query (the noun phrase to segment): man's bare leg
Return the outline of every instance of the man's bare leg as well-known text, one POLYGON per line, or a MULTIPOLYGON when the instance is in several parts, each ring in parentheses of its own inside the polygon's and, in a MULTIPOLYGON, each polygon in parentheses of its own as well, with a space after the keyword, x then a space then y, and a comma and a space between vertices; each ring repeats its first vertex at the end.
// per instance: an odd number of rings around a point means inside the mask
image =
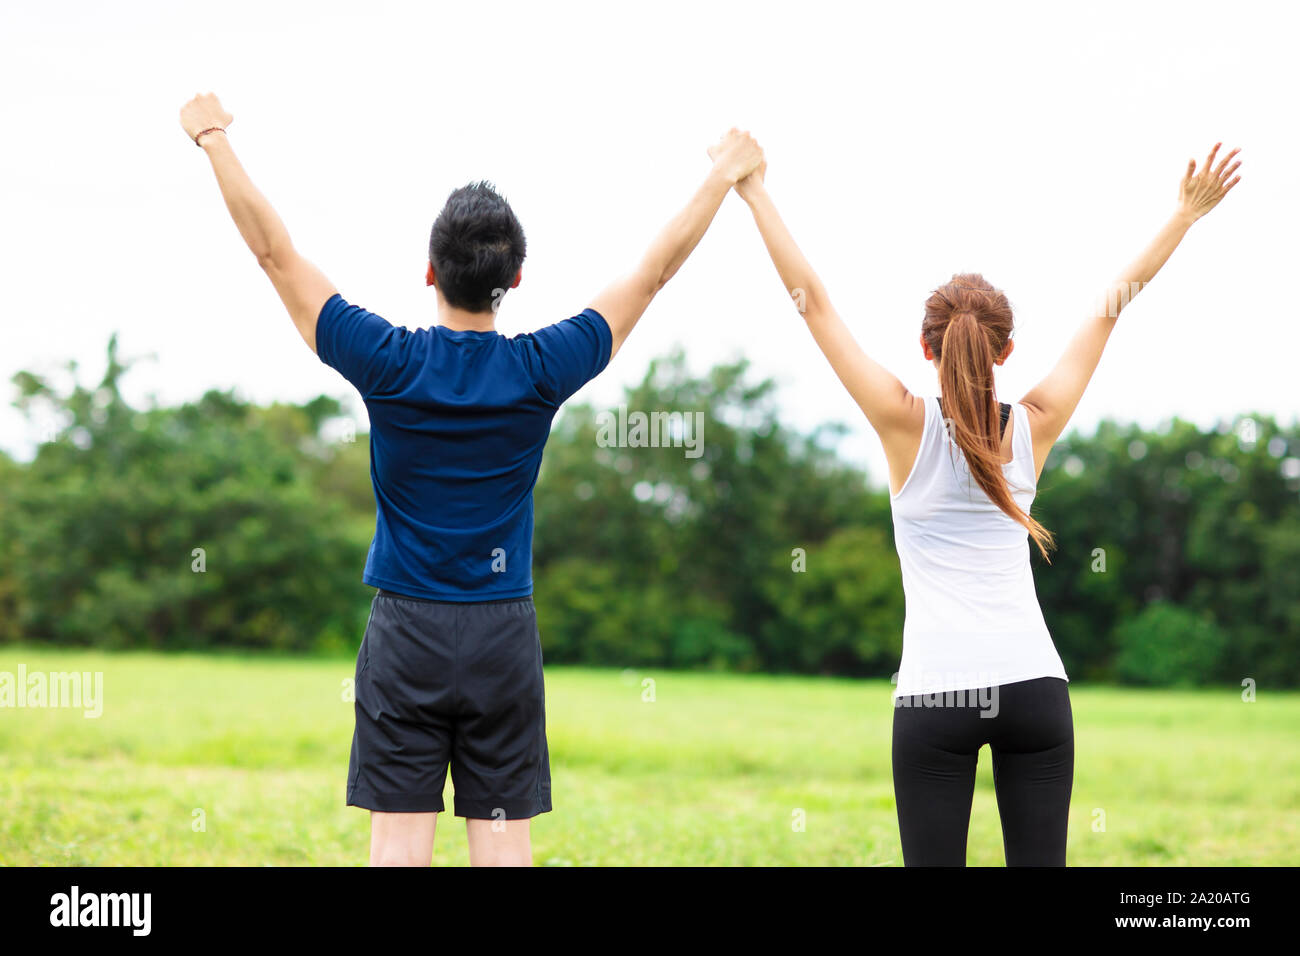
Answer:
POLYGON ((395 813, 371 811, 370 866, 416 866, 429 867, 432 862, 432 854, 437 817, 436 813, 395 813))
POLYGON ((497 821, 471 818, 466 820, 470 862, 472 866, 532 866, 532 860, 529 819, 497 821), (494 825, 499 829, 493 830, 494 825))

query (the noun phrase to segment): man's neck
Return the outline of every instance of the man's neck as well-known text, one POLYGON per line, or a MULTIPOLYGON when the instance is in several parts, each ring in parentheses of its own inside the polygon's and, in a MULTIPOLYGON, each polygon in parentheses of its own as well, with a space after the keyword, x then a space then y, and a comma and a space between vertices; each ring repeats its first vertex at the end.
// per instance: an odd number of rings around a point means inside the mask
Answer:
POLYGON ((444 305, 438 309, 438 324, 452 331, 467 331, 490 332, 495 331, 495 319, 496 315, 494 311, 475 312, 444 305))

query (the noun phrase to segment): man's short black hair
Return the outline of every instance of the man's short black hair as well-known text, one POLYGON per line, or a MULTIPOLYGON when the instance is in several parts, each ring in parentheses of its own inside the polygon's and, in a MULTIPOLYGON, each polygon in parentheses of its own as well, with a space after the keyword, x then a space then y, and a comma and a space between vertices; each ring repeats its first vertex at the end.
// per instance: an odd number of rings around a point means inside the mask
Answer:
POLYGON ((476 312, 490 311, 495 302, 512 284, 525 258, 526 244, 522 227, 506 200, 498 194, 491 183, 480 180, 454 190, 434 223, 430 240, 429 257, 434 269, 437 286, 450 306, 476 312))

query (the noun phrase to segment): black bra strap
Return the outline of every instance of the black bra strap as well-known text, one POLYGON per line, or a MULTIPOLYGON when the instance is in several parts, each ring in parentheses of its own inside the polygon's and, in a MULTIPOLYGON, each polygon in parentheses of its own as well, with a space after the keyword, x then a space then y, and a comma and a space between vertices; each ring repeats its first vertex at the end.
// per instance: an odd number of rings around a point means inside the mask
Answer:
MULTIPOLYGON (((1000 403, 1000 433, 1004 435, 1006 426, 1010 416, 1011 410, 1010 404, 1006 403, 1000 403)), ((938 403, 941 417, 945 417, 942 404, 942 397, 936 399, 938 403)))

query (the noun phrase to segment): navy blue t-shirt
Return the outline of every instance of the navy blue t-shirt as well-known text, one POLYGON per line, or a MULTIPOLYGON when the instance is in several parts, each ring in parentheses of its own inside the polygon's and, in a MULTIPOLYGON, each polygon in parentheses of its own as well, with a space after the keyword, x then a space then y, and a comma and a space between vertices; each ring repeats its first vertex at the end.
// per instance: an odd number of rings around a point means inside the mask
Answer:
POLYGON ((455 331, 438 326, 410 331, 346 301, 337 292, 323 305, 315 334, 320 361, 339 371, 361 393, 370 417, 371 474, 377 506, 376 529, 365 567, 363 582, 381 589, 437 600, 469 602, 527 596, 532 593, 533 490, 553 417, 562 403, 608 364, 613 340, 605 318, 591 309, 537 331, 508 338, 497 332, 455 331))

